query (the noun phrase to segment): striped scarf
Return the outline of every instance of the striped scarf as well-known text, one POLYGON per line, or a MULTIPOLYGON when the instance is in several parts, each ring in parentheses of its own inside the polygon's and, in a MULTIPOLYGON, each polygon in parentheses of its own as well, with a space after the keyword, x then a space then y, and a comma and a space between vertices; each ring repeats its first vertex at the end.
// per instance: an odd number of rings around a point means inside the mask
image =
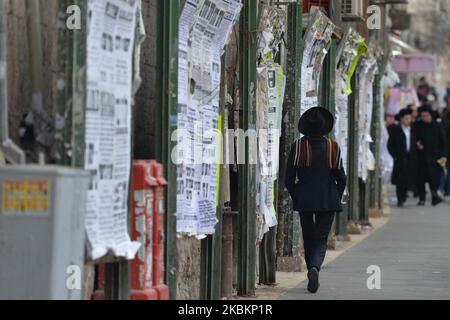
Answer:
MULTIPOLYGON (((294 161, 294 165, 297 167, 310 167, 312 163, 312 149, 310 141, 305 137, 304 137, 296 141, 296 151, 294 161)), ((339 169, 341 156, 339 146, 337 142, 333 140, 326 138, 327 146, 327 162, 330 169, 339 169)))

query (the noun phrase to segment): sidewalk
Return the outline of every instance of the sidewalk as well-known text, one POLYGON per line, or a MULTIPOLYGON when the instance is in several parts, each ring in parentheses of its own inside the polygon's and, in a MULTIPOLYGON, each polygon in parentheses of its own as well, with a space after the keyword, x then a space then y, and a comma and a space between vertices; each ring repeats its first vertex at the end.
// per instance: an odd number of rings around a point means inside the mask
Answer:
POLYGON ((450 201, 434 208, 429 205, 425 207, 416 207, 416 199, 412 199, 403 210, 392 207, 390 215, 382 218, 371 219, 374 229, 362 235, 351 235, 351 242, 346 243, 338 242, 338 250, 328 252, 325 265, 321 273, 321 287, 317 295, 313 295, 307 292, 306 273, 277 273, 277 279, 278 285, 273 287, 264 286, 258 287, 255 298, 245 300, 345 300, 372 300, 429 299, 433 300, 450 299, 450 201), (368 290, 367 285, 367 279, 371 276, 367 272, 367 267, 374 265, 381 268, 381 290, 368 290))
MULTIPOLYGON (((239 298, 239 300, 267 300, 288 299, 285 294, 289 294, 292 290, 296 291, 298 287, 306 287, 306 283, 302 283, 307 279, 307 272, 296 273, 292 272, 277 272, 277 286, 258 286, 256 292, 256 298, 239 298)), ((371 223, 373 227, 371 230, 366 230, 360 235, 351 235, 351 241, 345 242, 337 241, 336 250, 328 250, 324 266, 324 271, 326 271, 329 264, 361 242, 377 232, 387 224, 389 220, 389 215, 385 215, 384 217, 371 219, 371 223)))
POLYGON ((437 207, 417 207, 415 199, 410 201, 404 209, 393 208, 390 221, 385 227, 346 252, 327 265, 321 275, 321 287, 317 295, 309 294, 306 289, 306 281, 282 294, 278 299, 295 300, 347 299, 352 300, 372 300, 429 299, 433 300, 450 299, 450 205, 449 201, 437 207), (369 276, 366 269, 372 265, 378 265, 381 269, 381 290, 369 290, 366 283, 369 276))

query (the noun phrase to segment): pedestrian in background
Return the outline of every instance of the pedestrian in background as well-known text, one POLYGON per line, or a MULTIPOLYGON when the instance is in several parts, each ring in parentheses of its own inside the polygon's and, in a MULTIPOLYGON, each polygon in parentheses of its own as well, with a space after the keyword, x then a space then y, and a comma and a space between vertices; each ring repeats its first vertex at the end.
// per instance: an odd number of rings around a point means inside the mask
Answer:
MULTIPOLYGON (((450 88, 448 88, 447 91, 447 97, 446 101, 447 103, 446 107, 442 113, 442 115, 443 125, 446 133, 447 143, 447 151, 450 152, 450 88)), ((450 197, 450 161, 447 161, 447 174, 445 178, 444 189, 444 196, 446 197, 450 197)))
POLYGON ((334 125, 334 116, 324 108, 319 107, 308 110, 300 119, 298 129, 304 137, 295 142, 291 149, 286 172, 286 187, 294 203, 294 210, 299 212, 303 234, 306 264, 308 269, 308 291, 315 294, 319 288, 319 274, 326 255, 328 239, 336 213, 342 211, 342 199, 346 186, 346 176, 339 146, 336 142, 325 137, 332 132, 334 125))
POLYGON ((414 129, 412 126, 412 111, 409 109, 402 109, 398 116, 399 124, 392 128, 388 143, 388 150, 394 160, 394 167, 392 177, 392 184, 396 186, 396 190, 398 203, 398 207, 403 207, 407 199, 407 195, 408 191, 415 191, 417 183, 416 177, 417 169, 416 134, 414 129))
POLYGON ((443 201, 437 193, 442 175, 444 174, 443 165, 446 165, 447 161, 448 153, 446 137, 442 124, 437 122, 433 117, 434 112, 430 105, 424 105, 419 110, 421 121, 416 123, 415 128, 417 141, 416 143, 418 151, 418 189, 420 198, 419 205, 421 206, 425 205, 426 199, 426 184, 428 181, 431 192, 432 198, 432 205, 435 206, 443 201))

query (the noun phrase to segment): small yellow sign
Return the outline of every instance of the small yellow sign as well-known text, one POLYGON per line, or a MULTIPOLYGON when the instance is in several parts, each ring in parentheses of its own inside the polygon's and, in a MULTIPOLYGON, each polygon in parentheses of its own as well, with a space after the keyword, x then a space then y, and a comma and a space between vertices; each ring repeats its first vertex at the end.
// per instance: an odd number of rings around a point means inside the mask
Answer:
POLYGON ((50 181, 46 179, 29 179, 20 181, 14 180, 7 180, 3 182, 3 205, 2 203, 3 212, 7 213, 11 213, 18 212, 16 213, 33 212, 47 212, 50 207, 50 181))

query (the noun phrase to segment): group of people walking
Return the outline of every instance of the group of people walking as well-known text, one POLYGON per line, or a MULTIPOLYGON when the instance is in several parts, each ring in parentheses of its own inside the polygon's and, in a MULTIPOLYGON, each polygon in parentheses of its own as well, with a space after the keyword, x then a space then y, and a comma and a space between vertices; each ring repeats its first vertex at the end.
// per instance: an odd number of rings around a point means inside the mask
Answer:
POLYGON ((450 196, 450 191, 448 171, 449 167, 448 156, 450 137, 450 117, 449 106, 440 114, 432 109, 431 105, 425 104, 417 109, 412 105, 400 111, 396 118, 398 124, 391 125, 388 129, 389 133, 388 150, 394 160, 394 167, 392 177, 392 182, 396 187, 398 206, 403 207, 408 197, 408 192, 412 192, 419 199, 418 206, 426 206, 426 184, 428 184, 431 195, 431 204, 435 206, 443 202, 443 196, 450 196))

